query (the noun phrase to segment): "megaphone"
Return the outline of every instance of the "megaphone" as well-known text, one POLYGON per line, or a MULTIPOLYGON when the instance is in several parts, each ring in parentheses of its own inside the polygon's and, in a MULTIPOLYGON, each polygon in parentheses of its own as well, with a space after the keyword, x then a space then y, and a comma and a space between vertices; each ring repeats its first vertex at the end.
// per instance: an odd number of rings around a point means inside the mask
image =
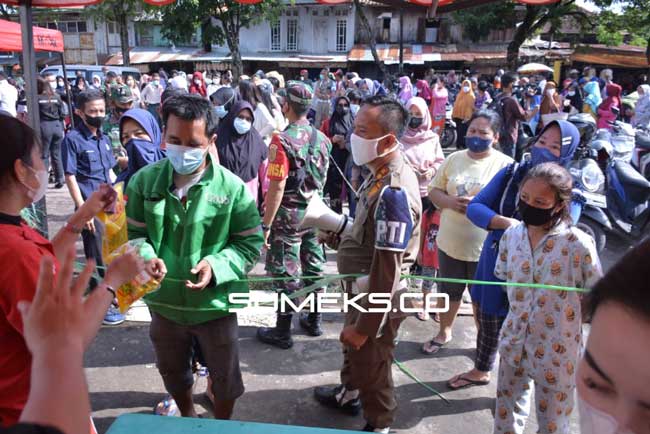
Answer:
POLYGON ((353 220, 348 216, 338 214, 329 208, 318 194, 314 194, 308 205, 303 219, 300 225, 300 229, 315 228, 323 231, 332 232, 340 236, 351 231, 353 220))

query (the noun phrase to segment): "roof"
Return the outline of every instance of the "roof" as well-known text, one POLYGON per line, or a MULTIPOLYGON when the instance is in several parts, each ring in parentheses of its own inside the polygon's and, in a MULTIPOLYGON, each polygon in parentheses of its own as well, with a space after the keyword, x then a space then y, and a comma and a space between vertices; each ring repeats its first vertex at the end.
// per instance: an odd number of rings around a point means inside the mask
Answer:
POLYGON ((591 44, 589 45, 583 45, 576 47, 575 51, 571 56, 571 60, 585 63, 606 65, 618 67, 631 68, 648 68, 649 64, 645 52, 645 48, 626 45, 611 47, 600 44, 591 44))
MULTIPOLYGON (((435 62, 441 60, 441 55, 434 45, 408 44, 404 44, 404 48, 403 59, 404 63, 413 64, 423 64, 426 62, 435 62)), ((386 64, 395 64, 399 63, 399 45, 395 44, 377 44, 376 48, 379 56, 386 64)), ((348 55, 347 60, 354 62, 374 61, 370 48, 366 45, 359 44, 354 46, 348 55)))

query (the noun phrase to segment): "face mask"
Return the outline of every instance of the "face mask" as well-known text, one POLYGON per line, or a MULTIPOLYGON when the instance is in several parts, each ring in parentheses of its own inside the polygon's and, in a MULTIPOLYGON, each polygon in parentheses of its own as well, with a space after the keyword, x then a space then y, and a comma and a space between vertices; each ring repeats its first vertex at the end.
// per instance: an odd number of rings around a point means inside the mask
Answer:
POLYGON ((465 142, 468 148, 471 152, 478 153, 482 153, 488 150, 493 142, 491 139, 484 139, 475 135, 474 137, 466 137, 465 142))
POLYGON ((160 84, 159 80, 153 80, 152 82, 154 86, 158 86, 160 84))
POLYGON ((351 104, 350 106, 350 110, 352 114, 356 116, 360 108, 361 107, 357 104, 351 104))
POLYGON ((466 86, 463 86, 462 90, 464 91, 462 92, 468 93, 470 91, 470 87, 466 86))
POLYGON ((48 172, 44 169, 40 170, 36 170, 28 166, 27 166, 35 175, 39 182, 39 186, 35 189, 23 183, 28 189, 28 195, 34 204, 39 201, 44 197, 48 187, 48 172))
POLYGON ((207 149, 190 147, 180 145, 170 144, 166 144, 167 152, 167 156, 176 172, 182 175, 187 175, 196 171, 203 162, 207 149))
POLYGON ((211 79, 205 79, 206 86, 207 85, 211 85, 213 82, 213 80, 211 79))
POLYGON ((201 81, 197 79, 194 80, 195 85, 199 86, 200 84, 201 86, 201 81))
POLYGON ((569 91, 568 94, 568 96, 575 96, 575 93, 577 92, 573 91, 569 91))
POLYGON ((531 150, 531 157, 530 161, 533 166, 547 162, 553 162, 557 163, 560 161, 559 157, 555 156, 549 149, 537 146, 533 146, 531 150))
POLYGON ((337 104, 336 111, 337 113, 342 116, 348 113, 350 109, 349 107, 338 106, 337 104))
POLYGON ((130 109, 119 108, 117 107, 114 109, 116 116, 120 117, 121 116, 129 110, 130 109))
POLYGON ((535 226, 543 226, 550 222, 556 215, 554 207, 549 209, 539 208, 530 205, 520 199, 518 206, 518 211, 521 216, 524 223, 528 225, 535 226))
POLYGON ((57 86, 60 87, 64 87, 64 82, 61 81, 57 83, 57 86))
POLYGON ((578 405, 580 426, 582 434, 625 434, 619 430, 618 423, 615 418, 608 414, 597 409, 584 400, 578 395, 578 405))
POLYGON ((220 105, 222 106, 216 106, 215 108, 215 112, 220 119, 222 119, 226 116, 228 112, 225 107, 225 105, 220 105))
POLYGON ((88 126, 95 128, 100 128, 102 125, 104 121, 105 117, 103 116, 99 116, 91 117, 93 116, 84 115, 85 121, 88 126))
POLYGON ((547 91, 547 95, 550 97, 554 96, 555 92, 555 89, 548 89, 547 91))
POLYGON ((49 82, 49 84, 51 88, 51 89, 55 90, 57 87, 57 83, 55 82, 49 82))
POLYGON ((396 150, 399 145, 397 142, 394 147, 379 155, 377 149, 379 141, 391 135, 391 133, 376 139, 366 139, 357 135, 352 132, 350 140, 353 158, 356 165, 361 166, 386 155, 396 150))
POLYGON ((237 117, 234 121, 233 125, 238 134, 242 135, 248 133, 251 127, 251 123, 248 121, 244 119, 237 117))
POLYGON ((320 80, 324 81, 325 80, 325 76, 322 74, 319 75, 320 80))
POLYGON ((418 128, 423 124, 423 120, 425 120, 421 117, 411 117, 411 119, 409 121, 409 128, 413 129, 417 129, 418 128))

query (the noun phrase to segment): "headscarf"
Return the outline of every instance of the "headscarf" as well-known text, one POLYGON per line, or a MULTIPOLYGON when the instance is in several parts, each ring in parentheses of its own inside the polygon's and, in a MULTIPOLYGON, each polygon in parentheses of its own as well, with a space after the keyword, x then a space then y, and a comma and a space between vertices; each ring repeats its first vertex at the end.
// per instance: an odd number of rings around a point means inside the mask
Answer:
POLYGON ((193 74, 192 81, 189 87, 189 94, 198 94, 204 97, 208 96, 207 95, 207 89, 203 77, 202 73, 197 71, 193 74), (200 80, 200 84, 198 85, 193 81, 197 79, 200 80))
POLYGON ((540 106, 540 114, 546 114, 558 112, 561 110, 560 104, 560 98, 557 87, 556 83, 552 81, 548 81, 544 89, 542 100, 540 106), (553 96, 553 102, 550 98, 547 93, 551 89, 555 89, 555 93, 553 96), (556 104, 560 108, 555 108, 556 104))
POLYGON ((647 127, 650 120, 650 85, 644 84, 640 86, 643 90, 643 95, 636 101, 635 109, 634 126, 638 126, 647 127))
POLYGON ((369 92, 368 96, 374 96, 376 93, 375 85, 373 80, 368 78, 364 78, 366 79, 363 79, 368 88, 368 92, 369 92))
POLYGON ((413 97, 408 100, 405 106, 407 112, 411 106, 415 105, 423 115, 423 123, 415 130, 407 126, 405 132, 400 139, 400 143, 407 145, 418 145, 424 142, 435 138, 436 134, 431 130, 432 122, 430 114, 424 99, 420 97, 413 97))
POLYGON ((353 116, 350 110, 344 115, 340 115, 337 111, 336 108, 341 99, 346 100, 349 106, 350 102, 349 98, 343 96, 335 99, 334 108, 335 108, 329 122, 329 136, 340 135, 346 137, 348 133, 353 127, 354 121, 353 116))
POLYGON ((446 107, 449 97, 449 93, 443 82, 443 87, 439 89, 436 83, 431 89, 432 96, 431 109, 432 116, 440 116, 446 114, 446 107))
POLYGON ((387 90, 386 89, 383 84, 376 80, 373 81, 373 82, 375 90, 375 95, 382 96, 387 96, 388 94, 387 90))
POLYGON ((554 125, 556 125, 560 128, 561 134, 561 149, 558 164, 565 166, 573 159, 573 156, 580 142, 580 133, 576 126, 570 122, 563 120, 554 120, 545 126, 542 130, 540 136, 549 128, 554 125))
POLYGON ((136 108, 129 110, 122 115, 119 122, 119 134, 121 138, 123 125, 126 119, 132 119, 140 125, 151 139, 151 142, 144 144, 143 141, 139 141, 133 146, 127 142, 126 149, 128 156, 128 167, 126 171, 121 172, 117 178, 116 182, 124 181, 126 185, 131 177, 141 168, 165 158, 165 153, 161 148, 162 134, 158 122, 152 114, 148 111, 143 109, 136 108))
POLYGON ((569 87, 567 93, 567 97, 570 102, 570 104, 580 112, 582 111, 584 103, 578 84, 574 81, 569 87), (568 95, 568 92, 572 92, 570 91, 575 91, 573 96, 568 95))
POLYGON ((446 84, 450 86, 456 84, 458 80, 456 74, 454 70, 450 70, 446 76, 446 84))
POLYGON ((611 83, 606 86, 607 97, 601 104, 598 108, 605 111, 610 111, 612 107, 621 107, 621 101, 620 96, 622 92, 622 88, 619 84, 611 83))
POLYGON ((602 101, 599 85, 596 81, 589 81, 584 87, 585 95, 586 93, 585 104, 589 105, 593 113, 597 113, 598 108, 602 101))
POLYGON ((400 93, 399 91, 399 98, 402 103, 405 104, 413 97, 412 89, 412 85, 409 76, 403 76, 399 78, 400 93))
POLYGON ((462 82, 462 87, 469 86, 469 92, 465 92, 461 89, 456 99, 455 103, 453 107, 452 116, 454 118, 459 118, 465 120, 469 120, 474 113, 475 97, 474 93, 471 87, 471 82, 467 79, 462 82))
POLYGON ((254 110, 251 104, 242 100, 238 100, 231 108, 227 115, 219 124, 217 132, 217 140, 216 145, 219 158, 220 164, 242 179, 242 181, 247 182, 255 178, 258 174, 259 168, 268 155, 268 150, 266 145, 259 133, 252 127, 247 133, 242 135, 238 134, 234 127, 234 121, 242 110, 248 109, 253 116, 253 124, 254 120, 254 110))
POLYGON ((418 90, 418 96, 426 100, 431 100, 433 95, 430 87, 428 83, 424 80, 417 80, 416 83, 416 87, 418 90))

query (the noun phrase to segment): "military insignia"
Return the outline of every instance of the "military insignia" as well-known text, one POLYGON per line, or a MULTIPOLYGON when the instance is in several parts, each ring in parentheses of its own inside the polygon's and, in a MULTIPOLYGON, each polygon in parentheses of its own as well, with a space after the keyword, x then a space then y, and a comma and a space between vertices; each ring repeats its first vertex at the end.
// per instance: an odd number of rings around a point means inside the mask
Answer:
POLYGON ((272 143, 271 143, 269 147, 269 161, 275 161, 277 154, 278 149, 276 144, 272 143))
POLYGON ((405 251, 412 234, 414 228, 414 224, 410 209, 409 199, 405 190, 392 188, 387 186, 382 190, 375 213, 375 248, 381 250, 387 250, 399 252, 405 251))

